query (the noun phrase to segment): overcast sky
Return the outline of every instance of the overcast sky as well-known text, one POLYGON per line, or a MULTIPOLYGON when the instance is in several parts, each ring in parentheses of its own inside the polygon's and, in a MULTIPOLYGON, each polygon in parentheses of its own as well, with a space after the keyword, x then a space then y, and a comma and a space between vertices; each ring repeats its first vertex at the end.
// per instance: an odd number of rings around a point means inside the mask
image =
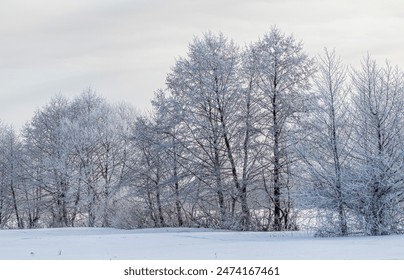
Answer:
POLYGON ((0 119, 19 128, 32 117, 35 110, 48 102, 53 95, 60 93, 71 98, 81 93, 83 89, 90 87, 112 102, 127 101, 140 110, 148 108, 154 91, 164 86, 165 77, 177 58, 186 55, 187 46, 194 36, 198 36, 209 30, 216 32, 221 31, 241 46, 257 40, 275 24, 283 32, 303 41, 305 50, 312 56, 322 51, 323 47, 334 48, 347 64, 358 65, 362 56, 368 52, 381 63, 388 59, 402 67, 404 66, 404 1, 400 0, 332 0, 147 0, 0 0, 0 119))

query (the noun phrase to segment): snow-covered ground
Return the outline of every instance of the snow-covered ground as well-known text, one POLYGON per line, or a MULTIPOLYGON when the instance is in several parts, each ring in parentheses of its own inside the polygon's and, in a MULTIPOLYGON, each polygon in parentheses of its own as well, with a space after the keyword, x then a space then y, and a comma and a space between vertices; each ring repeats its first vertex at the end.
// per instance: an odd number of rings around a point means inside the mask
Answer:
POLYGON ((22 260, 39 259, 43 260, 62 259, 92 259, 96 260, 111 259, 141 259, 145 260, 180 259, 200 259, 204 260, 225 259, 238 259, 242 260, 255 259, 262 259, 296 260, 305 259, 313 260, 354 259, 399 259, 404 260, 404 236, 359 237, 337 238, 313 238, 309 232, 287 232, 281 233, 259 232, 236 232, 201 229, 175 228, 128 230, 123 230, 107 228, 60 228, 56 229, 12 230, 0 230, 0 259, 7 260, 22 260))

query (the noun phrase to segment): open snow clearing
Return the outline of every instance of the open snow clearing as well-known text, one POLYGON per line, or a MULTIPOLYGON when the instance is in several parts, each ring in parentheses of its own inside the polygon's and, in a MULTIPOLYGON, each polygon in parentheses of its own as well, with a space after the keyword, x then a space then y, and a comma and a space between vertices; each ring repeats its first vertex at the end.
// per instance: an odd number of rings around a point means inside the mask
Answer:
POLYGON ((65 260, 74 259, 78 260, 87 259, 99 260, 112 259, 140 259, 147 260, 192 259, 211 260, 218 259, 263 260, 267 259, 290 260, 302 260, 367 259, 404 259, 404 235, 381 236, 373 237, 367 236, 324 238, 314 238, 310 232, 238 232, 206 229, 172 228, 124 230, 108 228, 56 228, 52 229, 10 230, 0 230, 0 259, 7 260, 28 260, 32 259, 47 260, 60 259, 65 260))

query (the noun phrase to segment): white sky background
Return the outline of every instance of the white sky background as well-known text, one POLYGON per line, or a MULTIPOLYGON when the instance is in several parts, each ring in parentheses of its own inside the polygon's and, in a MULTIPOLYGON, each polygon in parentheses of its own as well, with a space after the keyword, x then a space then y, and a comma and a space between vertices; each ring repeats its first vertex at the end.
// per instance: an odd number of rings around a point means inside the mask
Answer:
POLYGON ((303 40, 305 51, 312 55, 322 52, 323 47, 334 48, 347 64, 357 66, 363 56, 368 52, 382 64, 386 58, 404 68, 404 1, 399 0, 249 0, 36 0, 0 0, 0 119, 19 128, 31 118, 36 109, 47 104, 53 95, 60 93, 70 98, 78 95, 89 86, 112 102, 127 101, 140 110, 150 108, 150 101, 155 90, 164 86, 166 75, 174 64, 176 58, 186 55, 188 43, 192 41, 194 35, 199 36, 205 31, 222 32, 241 46, 255 41, 276 24, 286 35, 293 34, 297 40, 303 40))

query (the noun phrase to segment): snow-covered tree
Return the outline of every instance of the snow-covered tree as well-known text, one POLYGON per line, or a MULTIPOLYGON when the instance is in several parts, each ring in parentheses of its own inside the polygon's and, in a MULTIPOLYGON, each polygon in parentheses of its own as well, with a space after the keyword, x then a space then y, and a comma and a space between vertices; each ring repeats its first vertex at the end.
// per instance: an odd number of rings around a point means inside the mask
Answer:
POLYGON ((128 104, 113 105, 90 89, 71 100, 59 95, 37 111, 19 135, 10 127, 0 123, 0 228, 11 227, 119 226, 127 228, 140 227, 189 226, 248 230, 296 230, 297 213, 302 208, 313 210, 319 220, 319 232, 344 236, 361 230, 368 236, 403 232, 404 222, 404 115, 404 78, 401 70, 390 65, 379 67, 369 55, 363 59, 361 69, 349 73, 335 53, 327 51, 315 61, 304 52, 302 44, 274 27, 259 40, 241 50, 233 41, 221 34, 206 33, 190 42, 187 56, 178 59, 166 77, 166 88, 156 91, 151 112, 137 115, 128 104))
POLYGON ((21 141, 19 137, 12 126, 7 125, 0 123, 0 228, 7 227, 14 227, 23 228, 24 205, 23 193, 24 189, 22 167, 22 160, 23 154, 21 141))
POLYGON ((257 93, 256 100, 260 107, 260 113, 262 125, 260 125, 262 137, 269 148, 268 153, 264 155, 262 163, 266 170, 263 175, 264 186, 267 191, 269 199, 273 205, 273 218, 272 229, 278 231, 294 227, 290 219, 291 203, 289 196, 290 187, 291 165, 293 161, 291 142, 293 132, 295 128, 296 121, 306 110, 307 91, 310 87, 310 79, 314 71, 314 61, 304 53, 302 43, 296 41, 293 36, 286 36, 277 28, 275 27, 260 40, 250 47, 251 57, 250 62, 255 69, 257 93))
POLYGON ((125 175, 127 171, 128 152, 127 151, 127 136, 129 124, 132 116, 132 109, 126 105, 114 106, 106 102, 106 100, 98 96, 93 91, 86 91, 71 102, 71 109, 74 113, 64 124, 68 132, 68 136, 66 140, 72 148, 72 156, 75 160, 75 170, 77 174, 77 180, 75 192, 75 196, 74 217, 77 217, 78 212, 88 213, 88 226, 98 225, 107 226, 111 224, 114 196, 120 191, 125 181, 125 175))
POLYGON ((235 133, 239 124, 238 114, 242 95, 240 84, 237 76, 240 61, 239 56, 239 51, 236 45, 222 34, 216 35, 207 32, 201 39, 195 38, 189 48, 188 57, 179 59, 172 71, 167 78, 168 89, 175 98, 184 112, 182 122, 188 129, 189 140, 188 144, 189 150, 199 167, 201 173, 197 176, 202 184, 216 193, 221 227, 231 227, 238 223, 246 230, 249 226, 249 211, 246 188, 240 183, 241 175, 240 165, 236 157, 235 133), (240 205, 239 221, 235 221, 235 215, 236 202, 240 205))
POLYGON ((55 97, 48 105, 37 111, 33 118, 24 129, 24 152, 26 156, 26 163, 27 191, 28 201, 36 201, 34 205, 41 208, 41 223, 46 226, 73 226, 77 225, 98 226, 110 226, 113 219, 113 211, 117 208, 115 197, 127 183, 126 179, 128 158, 127 143, 128 124, 131 120, 132 115, 130 107, 123 105, 115 106, 110 104, 89 89, 72 101, 60 96, 55 97), (40 202, 34 199, 40 196, 40 202))
POLYGON ((301 191, 303 205, 312 209, 316 209, 319 230, 321 234, 348 235, 347 209, 349 197, 350 171, 351 159, 350 148, 351 132, 352 128, 351 124, 349 86, 347 79, 347 69, 336 55, 335 51, 329 52, 326 48, 324 54, 318 57, 318 71, 314 78, 313 96, 310 113, 303 122, 304 133, 302 136, 304 140, 296 147, 305 167, 301 170, 307 178, 301 181, 304 186, 301 191))
POLYGON ((70 156, 70 148, 65 141, 66 137, 66 131, 63 125, 69 113, 68 107, 69 103, 67 99, 61 96, 56 96, 49 104, 37 112, 24 129, 25 149, 28 154, 30 173, 37 176, 32 184, 42 189, 42 203, 46 205, 48 217, 43 217, 53 226, 67 226, 69 223, 68 211, 71 186, 71 181, 73 174, 73 162, 70 156))
POLYGON ((393 67, 387 62, 385 67, 381 67, 368 55, 362 61, 362 68, 354 72, 352 76, 355 92, 353 100, 355 118, 353 120, 355 136, 355 142, 353 155, 355 159, 355 169, 356 175, 353 183, 355 200, 352 205, 363 218, 363 225, 365 234, 372 235, 379 235, 399 232, 403 230, 403 211, 404 171, 403 132, 404 106, 404 84, 403 73, 398 67, 393 67))
POLYGON ((136 118, 131 138, 131 142, 133 147, 132 151, 136 153, 132 166, 133 178, 134 182, 132 184, 135 189, 131 192, 144 202, 144 210, 139 213, 143 216, 143 220, 149 220, 149 222, 143 221, 141 225, 144 224, 149 226, 160 227, 166 226, 166 221, 164 207, 166 203, 163 199, 163 195, 167 187, 165 183, 166 174, 165 165, 166 153, 162 136, 159 132, 158 128, 159 124, 155 118, 140 116, 136 118))

